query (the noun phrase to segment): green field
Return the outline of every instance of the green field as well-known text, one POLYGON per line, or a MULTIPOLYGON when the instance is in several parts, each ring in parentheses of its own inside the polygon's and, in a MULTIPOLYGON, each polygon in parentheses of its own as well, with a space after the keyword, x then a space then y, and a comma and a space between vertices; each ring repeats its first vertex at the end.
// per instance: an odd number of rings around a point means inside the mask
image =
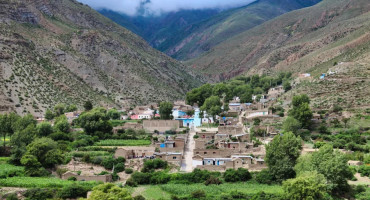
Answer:
POLYGON ((151 144, 151 141, 149 140, 115 140, 112 139, 108 140, 102 140, 96 143, 95 142, 95 146, 146 146, 151 144))
POLYGON ((24 167, 11 165, 12 164, 0 164, 0 178, 5 178, 9 176, 19 175, 23 174, 24 170, 24 167))
POLYGON ((10 177, 12 178, 0 179, 0 186, 7 187, 12 187, 33 188, 60 188, 65 187, 69 185, 77 183, 86 186, 94 186, 98 184, 96 181, 88 181, 84 182, 80 181, 72 181, 64 180, 56 178, 44 177, 10 177))
POLYGON ((146 199, 151 200, 166 199, 170 199, 171 195, 184 196, 188 195, 197 190, 204 190, 207 195, 217 196, 222 194, 231 192, 236 191, 251 195, 256 194, 262 191, 266 193, 273 194, 282 194, 283 192, 282 187, 278 185, 267 185, 255 183, 248 182, 246 183, 226 183, 219 185, 211 185, 207 186, 203 184, 193 184, 189 185, 183 184, 170 184, 151 186, 142 186, 134 189, 133 195, 139 195, 139 194, 143 195, 146 199))

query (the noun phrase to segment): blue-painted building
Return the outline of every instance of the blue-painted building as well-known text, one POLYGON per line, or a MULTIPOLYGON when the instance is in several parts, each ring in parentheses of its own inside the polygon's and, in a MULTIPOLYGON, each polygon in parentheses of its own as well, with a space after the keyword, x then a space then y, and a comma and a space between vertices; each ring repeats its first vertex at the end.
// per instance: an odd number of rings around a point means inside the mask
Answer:
MULTIPOLYGON (((199 118, 200 110, 198 109, 196 109, 194 115, 194 117, 192 118, 183 118, 179 117, 174 119, 177 120, 182 121, 183 127, 200 127, 202 123, 202 121, 200 117, 199 118)), ((183 116, 185 116, 184 114, 183 116)))

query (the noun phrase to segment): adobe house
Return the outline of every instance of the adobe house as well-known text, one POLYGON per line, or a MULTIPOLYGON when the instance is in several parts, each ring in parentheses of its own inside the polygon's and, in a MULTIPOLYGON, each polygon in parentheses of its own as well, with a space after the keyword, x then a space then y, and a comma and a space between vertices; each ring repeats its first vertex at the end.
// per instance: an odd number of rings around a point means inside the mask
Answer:
POLYGON ((219 126, 218 129, 218 134, 237 135, 242 134, 244 133, 243 128, 243 126, 241 125, 233 125, 231 126, 219 126))
POLYGON ((195 141, 195 149, 202 149, 206 148, 206 144, 209 143, 203 139, 198 138, 198 139, 193 140, 195 141))
POLYGON ((76 173, 69 171, 62 175, 62 179, 67 180, 71 177, 75 177, 77 181, 101 181, 105 183, 108 182, 112 182, 112 176, 111 174, 101 175, 79 175, 76 173))
POLYGON ((176 137, 178 138, 172 139, 167 140, 162 143, 156 143, 156 148, 159 149, 159 152, 183 152, 185 147, 186 139, 181 137, 176 137))
POLYGON ((200 139, 203 139, 207 141, 210 141, 215 139, 215 134, 216 136, 217 132, 196 132, 196 135, 199 136, 200 139))
POLYGON ((149 157, 153 156, 155 151, 155 147, 125 147, 123 148, 118 148, 115 153, 114 156, 115 158, 122 157, 126 159, 129 159, 141 157, 149 157))
POLYGON ((154 155, 156 159, 160 159, 169 163, 179 166, 181 166, 183 155, 182 153, 176 152, 165 152, 161 153, 155 152, 154 155))
POLYGON ((180 121, 176 120, 144 120, 143 123, 143 128, 148 131, 150 132, 154 132, 156 130, 160 132, 163 132, 171 130, 178 130, 181 126, 181 125, 180 121))
POLYGON ((349 160, 348 163, 349 166, 360 166, 364 164, 360 161, 349 160))

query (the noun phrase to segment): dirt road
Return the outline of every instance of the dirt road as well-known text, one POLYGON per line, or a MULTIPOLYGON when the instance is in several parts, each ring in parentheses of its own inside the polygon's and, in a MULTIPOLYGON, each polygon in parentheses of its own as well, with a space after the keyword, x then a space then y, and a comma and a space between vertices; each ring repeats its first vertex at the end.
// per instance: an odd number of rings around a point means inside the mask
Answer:
POLYGON ((192 128, 189 133, 184 153, 184 158, 182 161, 182 165, 180 171, 187 172, 191 172, 193 171, 192 160, 193 155, 193 151, 195 147, 195 143, 194 138, 193 138, 196 133, 196 132, 195 128, 192 128))

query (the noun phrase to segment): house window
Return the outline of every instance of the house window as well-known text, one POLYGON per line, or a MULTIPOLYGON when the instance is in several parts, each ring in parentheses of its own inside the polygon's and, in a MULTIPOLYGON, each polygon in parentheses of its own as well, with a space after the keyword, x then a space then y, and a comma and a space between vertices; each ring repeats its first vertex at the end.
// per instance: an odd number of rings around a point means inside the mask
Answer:
POLYGON ((178 159, 176 158, 178 157, 173 157, 174 160, 178 159))
POLYGON ((213 152, 213 154, 216 154, 216 152, 213 152))
POLYGON ((207 154, 207 152, 204 152, 204 154, 207 154))

